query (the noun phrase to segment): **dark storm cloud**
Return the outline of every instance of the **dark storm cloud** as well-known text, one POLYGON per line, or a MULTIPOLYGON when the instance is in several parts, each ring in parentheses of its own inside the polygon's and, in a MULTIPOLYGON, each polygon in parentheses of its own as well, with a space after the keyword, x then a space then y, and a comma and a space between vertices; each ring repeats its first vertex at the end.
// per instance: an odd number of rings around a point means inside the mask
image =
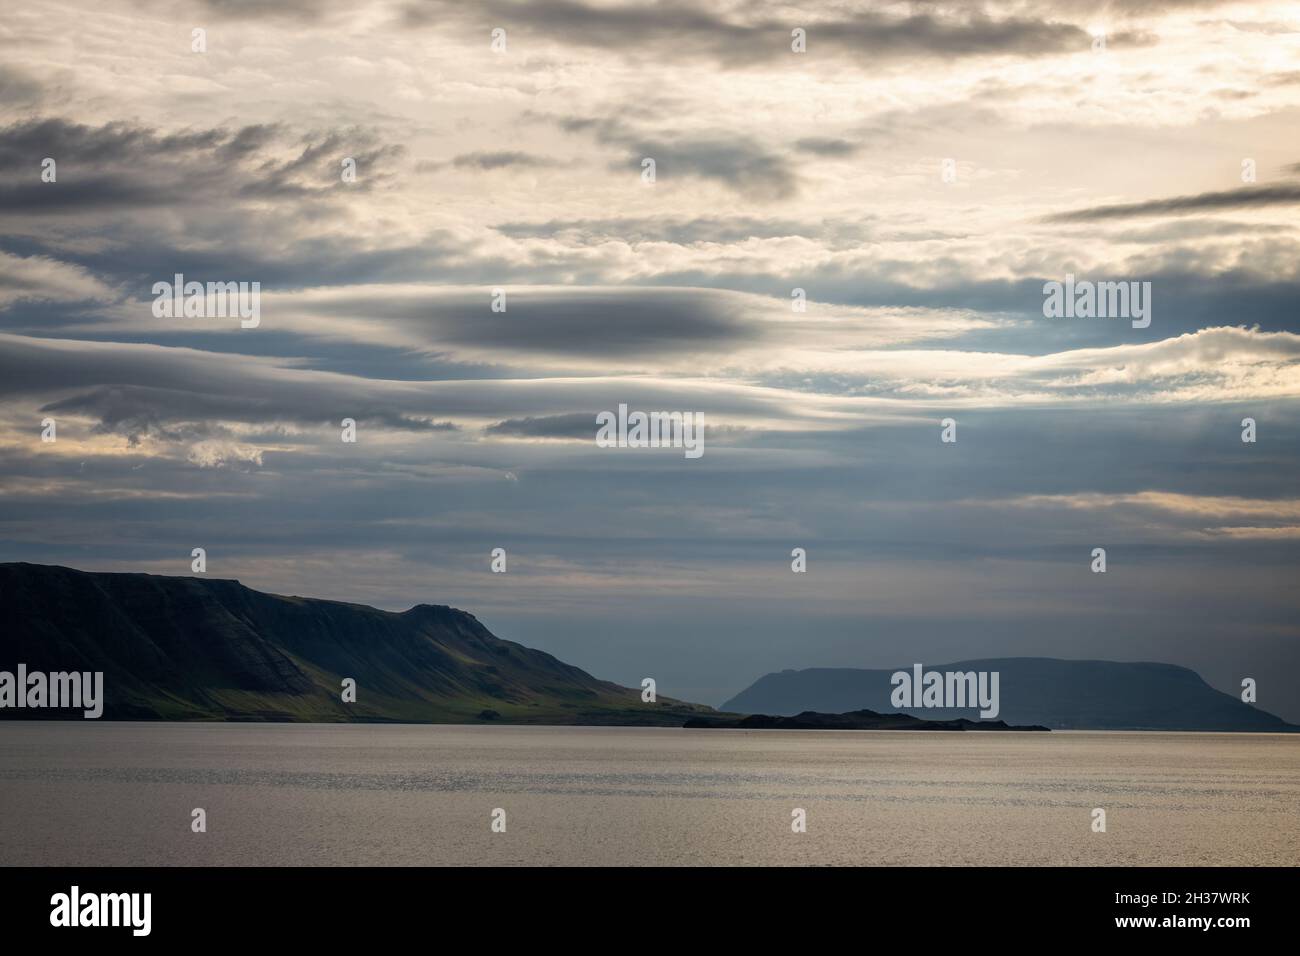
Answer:
MULTIPOLYGON (((187 406, 185 393, 169 390, 117 386, 109 388, 97 389, 42 406, 40 412, 55 415, 66 412, 98 418, 93 430, 97 433, 122 435, 135 447, 145 437, 180 443, 227 435, 225 429, 214 421, 197 420, 174 424, 187 406)), ((193 405, 188 406, 192 412, 199 410, 193 405)))
POLYGON ((100 211, 229 202, 233 198, 265 198, 288 199, 328 195, 341 185, 341 161, 345 157, 356 159, 359 180, 348 187, 366 191, 384 180, 384 162, 400 154, 402 147, 375 143, 371 134, 354 128, 289 138, 281 125, 254 125, 232 129, 216 128, 164 134, 152 128, 119 121, 92 127, 52 117, 18 122, 0 130, 0 211, 37 214, 91 214, 100 211), (44 184, 37 174, 45 156, 57 162, 58 181, 44 184), (269 152, 283 138, 285 148, 298 154, 283 159, 269 152))
MULTIPOLYGON (((77 124, 58 117, 16 122, 0 130, 0 212, 10 216, 0 228, 0 249, 21 256, 45 256, 77 265, 124 287, 180 272, 200 281, 238 277, 261 281, 264 288, 407 279, 428 275, 448 256, 464 257, 473 245, 464 238, 434 231, 414 243, 388 248, 358 243, 352 236, 320 235, 316 218, 343 203, 349 194, 384 188, 404 147, 378 142, 371 132, 354 127, 304 134, 279 123, 165 132, 133 123, 77 124), (40 181, 42 158, 55 158, 58 177, 52 184, 40 181), (68 245, 63 239, 72 228, 102 241, 68 245), (341 179, 343 158, 356 161, 357 181, 345 184, 341 179)), ((501 275, 502 264, 487 258, 480 265, 501 275)), ((11 329, 19 319, 9 312, 0 321, 11 329)))
POLYGON ((615 366, 620 358, 641 358, 686 353, 705 347, 712 349, 742 345, 757 340, 761 332, 744 310, 755 304, 723 291, 701 289, 609 288, 507 290, 507 311, 492 312, 488 290, 452 291, 427 289, 404 295, 386 296, 341 294, 305 307, 314 314, 394 322, 419 335, 432 348, 473 348, 520 354, 608 357, 615 366))
MULTIPOLYGON (((906 15, 891 15, 865 5, 844 14, 829 12, 819 17, 723 16, 686 3, 587 4, 576 0, 538 0, 524 4, 504 0, 486 0, 477 7, 484 13, 475 19, 527 35, 537 34, 565 43, 628 52, 642 50, 662 58, 710 58, 731 67, 791 57, 791 29, 801 26, 808 31, 808 50, 869 62, 908 57, 1011 55, 1030 57, 1088 48, 1092 38, 1078 26, 1020 15, 997 18, 961 8, 916 10, 906 15)), ((405 19, 410 25, 442 24, 462 11, 440 0, 407 4, 405 19)))
POLYGON ((513 437, 538 438, 590 439, 596 430, 595 412, 535 417, 528 417, 506 420, 492 424, 485 429, 486 433, 513 437))
POLYGON ((0 183, 0 211, 19 212, 91 211, 128 206, 173 204, 185 200, 187 169, 180 161, 219 147, 225 137, 218 131, 158 135, 153 130, 116 121, 95 127, 54 118, 20 121, 0 130, 0 169, 5 173, 0 183), (57 165, 57 182, 44 184, 36 174, 44 157, 54 158, 57 165))
MULTIPOLYGON (((353 239, 337 237, 284 238, 267 232, 263 218, 250 218, 195 226, 191 234, 215 240, 195 247, 181 247, 154 233, 147 225, 115 222, 114 245, 91 251, 63 250, 57 241, 41 242, 0 239, 0 248, 19 255, 41 254, 75 263, 98 275, 115 277, 129 294, 144 294, 155 279, 168 279, 177 271, 196 281, 240 279, 261 281, 264 293, 276 287, 290 288, 412 281, 449 270, 446 263, 454 258, 460 263, 455 275, 465 281, 498 281, 515 275, 504 262, 486 257, 467 264, 462 260, 473 244, 444 231, 436 231, 411 244, 373 250, 358 249, 353 239)), ((22 311, 0 311, 0 328, 35 328, 25 322, 22 311)), ((66 316, 77 321, 86 316, 66 316)), ((277 219, 283 224, 286 214, 277 219)))
POLYGON ((148 436, 183 440, 217 422, 320 424, 346 416, 402 430, 447 430, 453 426, 437 418, 430 395, 415 384, 378 381, 293 369, 251 357, 154 346, 44 340, 0 335, 0 397, 36 399, 64 395, 42 403, 45 412, 87 415, 98 419, 100 430, 137 438, 148 436))
MULTIPOLYGON (((229 434, 218 422, 238 422, 254 424, 292 423, 311 426, 334 421, 338 416, 331 417, 321 410, 330 407, 323 388, 320 395, 322 403, 313 409, 309 403, 287 403, 270 411, 265 397, 247 397, 237 394, 208 395, 181 390, 125 386, 114 386, 94 389, 42 406, 40 412, 54 415, 65 413, 98 419, 94 430, 101 433, 123 435, 134 445, 145 437, 174 442, 185 442, 229 434)), ((373 398, 358 402, 350 399, 346 415, 358 422, 394 430, 423 432, 456 430, 456 425, 402 413, 373 398)))
MULTIPOLYGON (((544 378, 473 380, 384 380, 294 367, 292 362, 279 362, 245 355, 149 345, 46 339, 0 334, 0 400, 34 404, 46 412, 82 415, 96 419, 100 430, 136 437, 166 437, 178 427, 204 423, 335 425, 344 417, 409 431, 449 431, 455 418, 469 417, 497 421, 571 414, 574 408, 615 408, 620 401, 662 408, 683 408, 683 395, 691 395, 696 407, 724 414, 789 414, 773 394, 719 386, 697 391, 673 379, 604 378, 568 379, 544 378)), ((257 333, 240 331, 241 339, 257 333)))
POLYGON ((264 148, 285 132, 284 124, 254 124, 241 128, 226 140, 220 150, 220 155, 226 158, 239 159, 256 152, 264 148))
POLYGON ((625 159, 610 164, 611 170, 625 170, 630 175, 639 175, 644 158, 653 158, 656 164, 656 179, 661 180, 681 175, 715 181, 750 199, 767 201, 791 198, 797 193, 799 183, 795 169, 790 160, 748 137, 657 137, 637 132, 620 120, 607 118, 571 117, 558 120, 560 127, 570 133, 593 133, 599 142, 625 150, 625 159))
POLYGON ((1085 223, 1138 217, 1180 215, 1209 210, 1255 208, 1263 208, 1300 203, 1300 184, 1286 183, 1260 186, 1244 186, 1240 189, 1211 192, 1131 203, 1105 205, 1055 214, 1047 217, 1042 221, 1052 223, 1085 223))
POLYGON ((679 174, 715 181, 748 198, 765 201, 786 199, 794 196, 798 189, 798 180, 793 167, 786 159, 769 151, 752 139, 698 139, 663 142, 643 140, 624 164, 611 164, 611 168, 637 170, 644 156, 656 159, 657 179, 667 179, 679 174))

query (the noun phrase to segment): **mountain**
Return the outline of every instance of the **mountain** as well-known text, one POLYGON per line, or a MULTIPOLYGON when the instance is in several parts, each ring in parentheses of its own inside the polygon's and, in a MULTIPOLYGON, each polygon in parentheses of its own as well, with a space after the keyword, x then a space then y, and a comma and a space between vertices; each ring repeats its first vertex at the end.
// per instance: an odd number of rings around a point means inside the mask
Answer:
MULTIPOLYGON (((926 671, 997 671, 1000 675, 1000 719, 1012 724, 1038 724, 1054 729, 1232 731, 1294 731, 1300 728, 1210 686, 1193 670, 1169 664, 1032 658, 1000 658, 964 661, 945 665, 926 665, 926 671)), ((806 711, 840 713, 863 709, 902 713, 939 720, 978 716, 974 710, 895 707, 890 702, 892 670, 818 668, 767 674, 721 706, 729 712, 793 715, 806 711)), ((911 671, 911 664, 895 669, 911 671)))
POLYGON ((693 729, 703 729, 862 730, 1047 731, 1045 726, 1011 726, 1000 720, 975 720, 961 719, 944 721, 924 720, 903 714, 881 714, 867 709, 839 714, 831 714, 805 711, 793 716, 773 716, 761 714, 738 717, 731 715, 710 715, 691 718, 682 726, 693 729))
MULTIPOLYGON (((0 563, 0 670, 14 672, 20 662, 30 671, 104 671, 104 719, 464 722, 681 725, 686 718, 712 712, 706 707, 660 698, 654 705, 641 702, 641 691, 600 680, 545 653, 495 636, 472 615, 446 606, 420 605, 400 613, 334 601, 260 593, 231 580, 124 573, 90 573, 57 566, 0 563), (343 678, 356 680, 356 703, 341 701, 343 678)), ((68 711, 4 708, 1 717, 70 719, 68 711)))

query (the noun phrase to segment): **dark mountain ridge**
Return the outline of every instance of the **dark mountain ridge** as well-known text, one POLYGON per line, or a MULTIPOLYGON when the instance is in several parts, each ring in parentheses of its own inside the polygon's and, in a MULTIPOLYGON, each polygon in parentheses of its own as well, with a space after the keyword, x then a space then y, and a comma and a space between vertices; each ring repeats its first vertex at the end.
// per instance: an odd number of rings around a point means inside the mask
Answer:
MULTIPOLYGON (((0 565, 0 670, 13 671, 20 662, 30 671, 104 671, 104 719, 470 722, 493 719, 503 722, 674 725, 711 709, 660 697, 656 704, 642 703, 640 691, 601 680, 546 653, 495 636, 471 614, 446 606, 422 604, 400 613, 336 601, 261 593, 232 580, 125 573, 85 572, 63 567, 8 562, 0 565), (357 681, 356 703, 341 701, 343 678, 357 681)), ((0 717, 69 719, 68 711, 5 709, 0 717)))
MULTIPOLYGON (((1055 729, 1225 731, 1265 731, 1288 732, 1300 730, 1276 716, 1211 687, 1196 672, 1184 667, 1162 663, 1032 658, 992 658, 924 666, 927 671, 997 671, 1000 675, 1000 719, 1014 725, 1041 725, 1055 729)), ((978 717, 975 709, 900 707, 891 704, 891 676, 896 670, 911 671, 911 664, 888 670, 817 668, 769 673, 723 704, 721 710, 789 716, 806 711, 841 713, 865 709, 887 713, 899 712, 936 721, 978 717)))

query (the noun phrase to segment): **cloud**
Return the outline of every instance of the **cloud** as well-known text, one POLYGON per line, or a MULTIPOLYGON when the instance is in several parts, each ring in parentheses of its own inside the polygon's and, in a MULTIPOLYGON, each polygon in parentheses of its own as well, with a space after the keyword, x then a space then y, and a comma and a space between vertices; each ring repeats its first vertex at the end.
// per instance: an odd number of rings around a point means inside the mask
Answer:
MULTIPOLYGON (((405 350, 446 362, 529 372, 602 374, 684 372, 717 374, 779 366, 798 351, 850 357, 854 350, 890 347, 996 327, 997 321, 959 309, 862 309, 814 302, 807 313, 794 312, 791 299, 708 288, 609 286, 505 286, 505 311, 493 311, 491 289, 479 287, 386 284, 262 293, 263 329, 323 342, 405 350)), ((137 301, 122 306, 93 326, 100 331, 134 329, 149 304, 137 301)), ((237 332, 236 324, 178 319, 152 320, 156 329, 177 332, 198 327, 237 332)))
POLYGON ((738 243, 751 238, 805 237, 826 242, 859 242, 869 234, 867 224, 825 220, 813 221, 740 215, 683 217, 663 216, 598 218, 592 219, 552 219, 535 222, 505 222, 494 226, 494 230, 512 238, 544 238, 586 243, 612 240, 633 243, 663 242, 687 245, 697 243, 723 244, 738 243))
MULTIPOLYGON (((198 0, 198 4, 206 14, 217 17, 220 21, 231 20, 281 20, 301 24, 308 23, 312 24, 329 23, 347 14, 356 12, 356 6, 347 0, 287 0, 273 4, 267 4, 257 0, 198 0)), ((168 4, 159 0, 143 0, 145 5, 168 10, 168 4)))
POLYGON ((0 251, 0 309, 21 302, 39 301, 46 302, 72 302, 109 299, 115 295, 114 290, 81 267, 43 256, 16 256, 0 251))
MULTIPOLYGON (((755 8, 733 7, 726 13, 709 11, 699 4, 636 1, 594 5, 574 0, 538 0, 522 4, 507 0, 486 0, 480 6, 485 17, 523 35, 547 37, 564 43, 629 53, 639 51, 676 60, 707 58, 729 67, 743 67, 791 57, 791 29, 799 25, 807 30, 809 55, 826 54, 839 58, 876 61, 910 57, 966 57, 1008 55, 1035 57, 1063 51, 1088 49, 1091 37, 1078 26, 1020 15, 997 18, 956 6, 934 6, 901 14, 858 4, 842 16, 834 12, 776 19, 755 8)), ((436 0, 406 4, 405 22, 417 28, 456 16, 455 6, 436 0)))
POLYGON ((183 443, 231 439, 249 427, 334 431, 343 417, 351 417, 374 432, 412 435, 478 427, 486 437, 571 437, 588 431, 595 410, 627 404, 705 411, 713 425, 751 428, 750 444, 764 431, 787 429, 842 430, 936 414, 932 409, 1194 403, 1300 398, 1300 335, 1223 328, 1153 343, 1034 356, 931 350, 791 349, 758 375, 743 366, 731 375, 703 378, 685 366, 674 375, 411 381, 383 380, 297 368, 290 362, 155 346, 83 342, 0 335, 0 394, 10 401, 38 402, 40 414, 90 419, 97 433, 123 435, 134 445, 143 442, 183 443))
POLYGON ((1209 210, 1265 208, 1300 203, 1300 182, 1258 186, 1244 186, 1240 189, 1211 192, 1131 203, 1105 205, 1055 214, 1045 217, 1044 222, 1057 223, 1083 223, 1151 216, 1181 215, 1209 210))
POLYGON ((292 135, 279 123, 167 132, 118 120, 95 126, 55 118, 18 121, 0 130, 0 168, 38 170, 43 157, 56 159, 58 181, 46 184, 36 174, 0 181, 0 209, 11 213, 79 215, 154 207, 191 207, 209 203, 272 198, 282 201, 334 195, 342 188, 340 162, 345 157, 355 158, 360 171, 356 187, 366 191, 384 180, 382 161, 401 154, 402 146, 375 144, 371 134, 359 129, 292 135))
POLYGON ((1196 536, 1224 537, 1231 539, 1270 539, 1283 540, 1300 538, 1300 499, 1251 499, 1227 495, 1197 495, 1158 490, 1149 490, 1122 494, 1027 495, 1004 503, 1019 508, 1083 511, 1113 511, 1130 514, 1137 520, 1152 522, 1164 530, 1196 536))
POLYGON ((655 159, 657 180, 683 175, 717 182, 746 197, 765 202, 791 198, 798 192, 799 182, 795 169, 786 157, 770 150, 754 139, 742 136, 719 138, 708 136, 685 137, 670 135, 660 137, 636 131, 621 120, 606 118, 570 117, 559 120, 560 127, 570 133, 593 132, 600 143, 619 146, 626 151, 624 160, 609 164, 612 170, 627 170, 628 175, 639 175, 644 158, 655 159))
POLYGON ((403 607, 425 600, 467 606, 499 628, 611 677, 656 673, 707 688, 759 667, 888 663, 914 650, 930 659, 1023 652, 1130 656, 1220 667, 1229 688, 1242 667, 1296 674, 1295 478, 1300 455, 1300 236, 1291 202, 1267 191, 1294 185, 1299 90, 1268 6, 1207 17, 1212 1, 1149 0, 883 4, 854 0, 797 9, 735 1, 542 0, 538 4, 211 0, 176 9, 160 0, 108 0, 94 11, 96 43, 50 43, 85 33, 86 7, 38 2, 5 19, 0 134, 0 557, 186 573, 191 542, 253 585, 403 607), (620 404, 704 412, 707 452, 701 460, 594 448, 594 413, 620 404), (1152 327, 1041 316, 1043 282, 1066 275, 1153 282, 1152 327), (262 325, 152 316, 150 284, 178 271, 190 279, 261 281, 262 325), (1271 182, 1237 189, 1237 162, 1249 153, 1271 182), (484 555, 498 545, 511 551, 510 581, 486 573, 484 555), (1118 574, 1087 576, 1086 553, 1100 543, 1118 574), (807 546, 813 572, 796 582, 785 554, 807 546), (207 55, 187 49, 193 24, 209 27, 207 55), (959 421, 959 443, 939 443, 940 419, 959 421), (39 182, 43 157, 58 158, 58 183, 39 182), (645 156, 658 162, 655 189, 639 182, 645 156), (1245 416, 1259 421, 1259 443, 1239 441, 1245 416), (509 31, 509 53, 491 52, 494 26, 509 31), (808 30, 808 53, 789 50, 794 26, 808 30), (58 419, 58 442, 39 441, 44 417, 58 419), (344 417, 358 421, 358 442, 339 441, 344 417), (1094 25, 1108 30, 1105 56, 1091 50, 1094 25), (357 182, 340 181, 342 158, 357 160, 357 182), (944 157, 958 160, 957 182, 940 178, 944 157), (490 311, 496 287, 507 290, 508 310, 490 311), (1138 164, 1114 144, 1141 145, 1138 164))
POLYGON ((215 468, 236 467, 246 465, 263 466, 263 453, 259 448, 223 441, 202 441, 193 445, 188 452, 187 459, 201 468, 215 468))
POLYGON ((798 191, 798 176, 787 160, 766 150, 754 141, 742 139, 700 139, 663 142, 643 139, 630 157, 632 167, 637 169, 645 156, 656 160, 658 178, 665 179, 681 174, 715 181, 740 194, 759 201, 774 201, 792 198, 798 191))
POLYGON ((8 65, 0 65, 0 101, 13 107, 30 108, 40 104, 45 98, 44 87, 40 82, 23 71, 8 65))
POLYGON ((861 148, 861 144, 834 137, 806 137, 797 141, 795 145, 798 150, 815 155, 825 157, 848 157, 856 154, 861 148))
POLYGON ((458 168, 470 168, 489 171, 512 167, 523 168, 543 168, 556 165, 554 161, 547 158, 520 151, 493 151, 491 152, 477 152, 458 155, 452 159, 452 165, 458 168))
POLYGON ((493 435, 528 438, 571 439, 591 439, 596 430, 596 413, 573 413, 540 417, 526 417, 501 421, 488 426, 486 432, 493 435))

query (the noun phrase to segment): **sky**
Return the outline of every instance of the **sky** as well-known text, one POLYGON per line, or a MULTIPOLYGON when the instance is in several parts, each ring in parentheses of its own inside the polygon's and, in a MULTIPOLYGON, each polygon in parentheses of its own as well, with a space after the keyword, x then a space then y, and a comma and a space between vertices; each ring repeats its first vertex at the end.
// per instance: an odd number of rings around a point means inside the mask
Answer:
POLYGON ((778 3, 623 0, 311 2, 95 2, 18 4, 0 21, 0 557, 98 570, 191 574, 191 549, 205 548, 208 574, 267 591, 401 608, 444 603, 470 611, 498 635, 546 650, 601 677, 716 706, 769 671, 819 666, 884 667, 1011 655, 1163 661, 1191 667, 1229 694, 1254 677, 1260 707, 1300 723, 1300 2, 778 3), (703 414, 705 451, 598 446, 595 417, 618 407, 703 414), (1147 288, 1151 319, 1045 315, 1045 284, 1067 279, 1147 288), (155 282, 259 282, 259 318, 157 314, 155 282))

